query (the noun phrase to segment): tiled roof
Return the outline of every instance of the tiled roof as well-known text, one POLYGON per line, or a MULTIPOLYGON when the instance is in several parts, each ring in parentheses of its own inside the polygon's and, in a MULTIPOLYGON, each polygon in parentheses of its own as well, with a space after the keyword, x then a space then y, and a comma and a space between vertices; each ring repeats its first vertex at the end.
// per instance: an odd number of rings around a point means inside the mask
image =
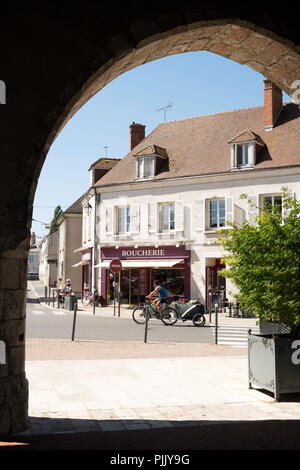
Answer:
POLYGON ((82 203, 81 203, 85 196, 86 196, 87 192, 86 192, 72 204, 69 208, 64 211, 62 215, 67 214, 81 214, 82 212, 82 203))
POLYGON ((230 172, 230 141, 247 130, 251 130, 254 135, 265 144, 257 156, 255 168, 260 169, 294 165, 300 165, 300 111, 299 106, 293 103, 285 103, 275 126, 272 131, 264 131, 264 106, 259 107, 243 109, 170 122, 161 123, 139 144, 130 152, 94 186, 98 187, 123 183, 135 182, 136 170, 134 155, 151 145, 158 146, 166 149, 169 159, 169 168, 155 176, 155 180, 169 178, 230 172))
POLYGON ((103 169, 110 169, 117 164, 118 160, 119 161, 121 160, 118 158, 110 158, 102 157, 98 159, 98 160, 91 164, 90 168, 88 169, 91 170, 92 168, 103 169))

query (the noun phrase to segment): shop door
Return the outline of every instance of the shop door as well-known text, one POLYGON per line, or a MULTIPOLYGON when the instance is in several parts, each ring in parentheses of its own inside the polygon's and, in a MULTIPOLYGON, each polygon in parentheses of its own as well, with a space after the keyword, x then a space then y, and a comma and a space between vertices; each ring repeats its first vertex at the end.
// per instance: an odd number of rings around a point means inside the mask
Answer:
MULTIPOLYGON (((120 304, 138 305, 138 287, 139 269, 122 269, 121 272, 116 274, 116 280, 120 294, 120 304)), ((113 277, 110 276, 108 271, 107 283, 108 287, 108 301, 113 304, 114 296, 113 277)))
POLYGON ((206 308, 209 309, 209 294, 211 291, 212 299, 212 307, 214 308, 215 303, 225 299, 226 295, 226 278, 219 274, 220 271, 225 268, 225 265, 220 263, 220 260, 216 260, 215 266, 210 266, 206 267, 206 308))
POLYGON ((123 304, 129 304, 130 302, 130 270, 128 269, 122 269, 120 279, 120 288, 119 286, 120 292, 120 303, 123 304))
POLYGON ((139 270, 137 269, 131 269, 131 274, 130 293, 130 304, 133 305, 138 305, 138 288, 139 270))

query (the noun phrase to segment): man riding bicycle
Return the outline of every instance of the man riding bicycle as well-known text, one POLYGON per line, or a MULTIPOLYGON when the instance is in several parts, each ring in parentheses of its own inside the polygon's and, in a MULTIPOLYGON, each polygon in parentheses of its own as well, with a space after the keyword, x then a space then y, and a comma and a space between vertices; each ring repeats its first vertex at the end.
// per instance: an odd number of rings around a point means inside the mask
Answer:
POLYGON ((161 304, 166 302, 168 299, 168 295, 165 289, 160 285, 158 281, 154 281, 154 290, 147 296, 149 297, 153 297, 151 296, 157 295, 159 296, 158 299, 155 299, 154 302, 157 312, 160 314, 161 318, 162 316, 161 304))

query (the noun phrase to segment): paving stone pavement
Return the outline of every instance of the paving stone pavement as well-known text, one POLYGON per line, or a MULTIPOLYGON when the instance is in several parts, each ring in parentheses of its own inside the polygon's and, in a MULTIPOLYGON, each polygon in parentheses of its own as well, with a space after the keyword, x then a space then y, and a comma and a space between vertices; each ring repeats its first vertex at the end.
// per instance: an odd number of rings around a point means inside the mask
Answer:
POLYGON ((197 426, 202 423, 285 419, 300 420, 300 400, 299 396, 286 402, 276 402, 270 393, 248 388, 247 375, 247 350, 232 349, 228 346, 206 345, 195 345, 125 343, 121 348, 109 349, 112 344, 104 342, 70 342, 62 340, 33 340, 27 339, 27 349, 26 374, 29 381, 29 406, 30 424, 27 431, 16 434, 23 436, 94 431, 112 431, 169 428, 180 426, 197 426), (76 350, 85 352, 84 358, 98 351, 95 359, 73 359, 76 350), (46 360, 49 351, 54 351, 56 360, 46 360), (69 351, 69 360, 57 359, 64 356, 64 351, 69 351))

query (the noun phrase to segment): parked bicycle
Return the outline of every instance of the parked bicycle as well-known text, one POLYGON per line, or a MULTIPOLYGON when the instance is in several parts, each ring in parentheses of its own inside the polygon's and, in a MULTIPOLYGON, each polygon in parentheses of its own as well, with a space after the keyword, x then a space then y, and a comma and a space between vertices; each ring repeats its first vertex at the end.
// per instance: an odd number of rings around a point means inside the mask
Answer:
POLYGON ((174 308, 170 307, 170 305, 166 303, 161 303, 162 316, 157 311, 153 303, 146 297, 144 304, 137 307, 133 310, 132 317, 135 322, 139 324, 145 324, 147 313, 149 318, 155 318, 160 320, 166 325, 171 325, 177 322, 176 312, 174 308))
MULTIPOLYGON (((91 294, 89 290, 86 290, 81 300, 83 305, 88 306, 88 305, 92 305, 94 301, 94 295, 92 292, 91 294)), ((99 292, 95 291, 95 305, 99 307, 100 306, 104 305, 104 300, 102 296, 97 293, 99 292)))

